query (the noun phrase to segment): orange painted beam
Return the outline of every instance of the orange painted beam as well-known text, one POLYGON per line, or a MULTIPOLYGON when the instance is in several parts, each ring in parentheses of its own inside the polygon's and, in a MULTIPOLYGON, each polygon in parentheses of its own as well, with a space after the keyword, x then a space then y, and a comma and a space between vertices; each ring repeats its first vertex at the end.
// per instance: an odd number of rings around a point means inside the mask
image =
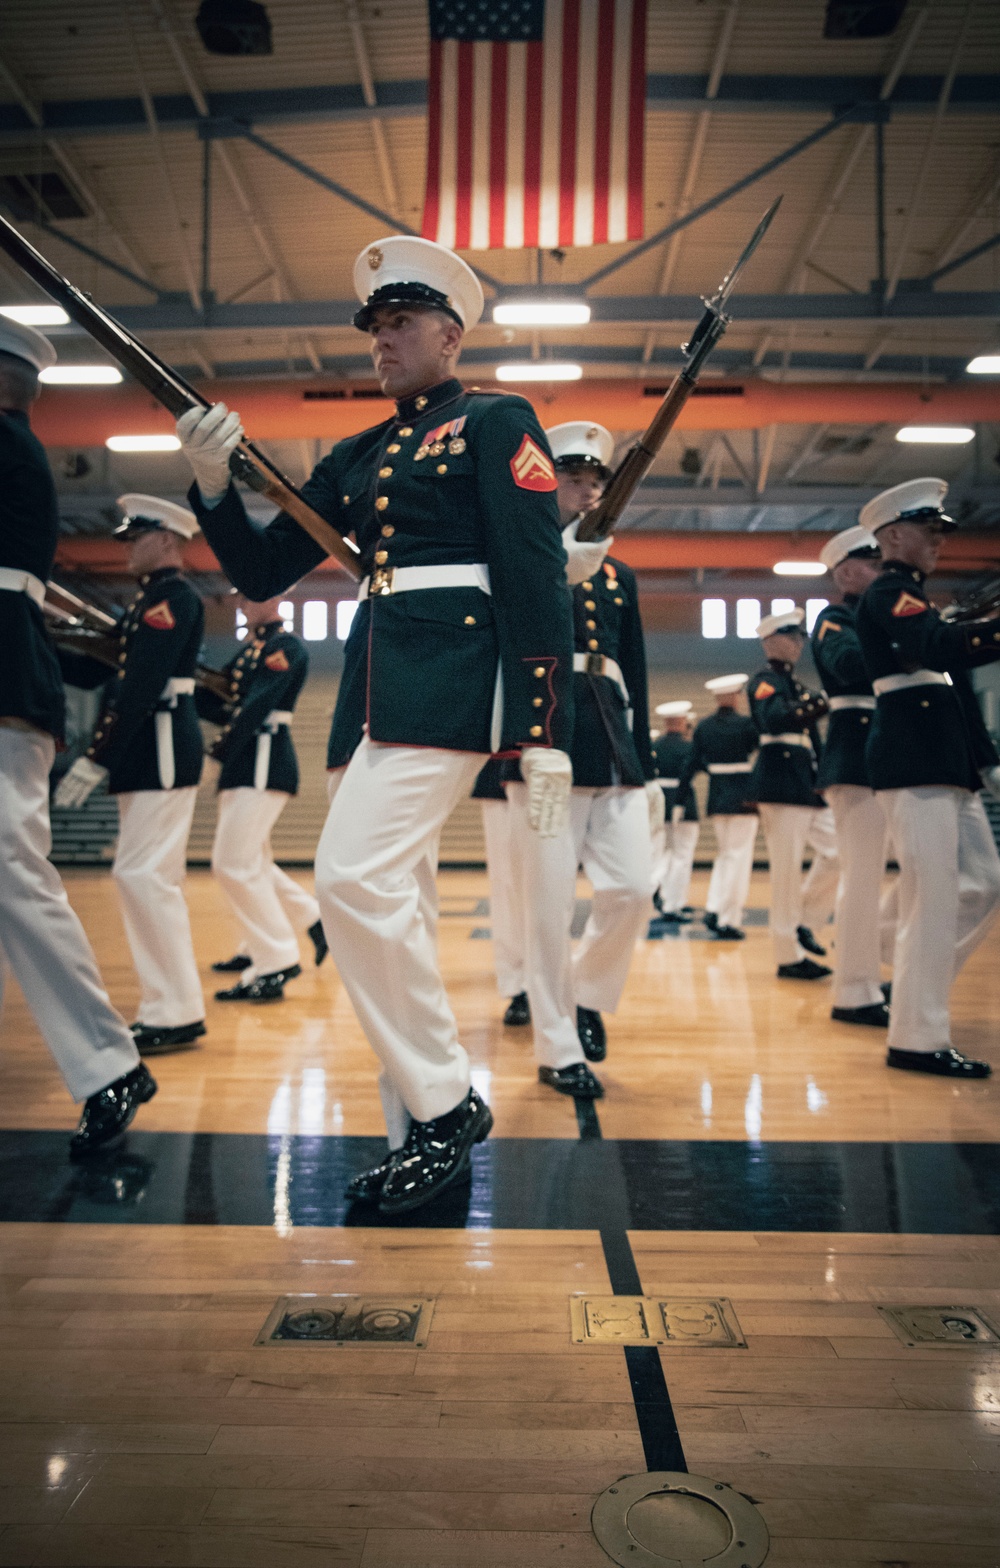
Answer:
MULTIPOLYGON (((927 387, 916 383, 886 384, 784 383, 748 379, 744 382, 708 382, 683 410, 678 428, 695 431, 761 429, 771 424, 975 423, 1000 419, 1000 385, 971 383, 927 387)), ((240 411, 249 437, 260 440, 341 439, 382 421, 392 413, 392 404, 381 399, 323 396, 332 390, 329 383, 243 381, 207 383, 200 390, 240 411)), ((110 435, 173 432, 173 418, 142 389, 125 385, 112 389, 46 388, 32 418, 35 431, 46 446, 86 447, 102 446, 110 435)), ((532 387, 529 395, 544 426, 577 419, 598 420, 616 432, 633 431, 646 426, 656 408, 656 399, 644 395, 642 383, 617 380, 589 380, 549 390, 532 387)))
MULTIPOLYGON (((641 573, 711 568, 738 571, 770 571, 776 561, 784 559, 816 560, 829 534, 781 532, 744 533, 730 532, 623 532, 615 537, 614 554, 641 573)), ((73 536, 60 540, 58 563, 62 568, 98 574, 122 575, 126 556, 125 545, 110 536, 73 536)), ((975 573, 1000 569, 1000 538, 996 534, 957 533, 946 538, 940 566, 943 571, 975 573)), ((185 550, 186 560, 193 571, 218 572, 218 562, 206 541, 199 537, 185 550)), ((333 573, 341 580, 330 589, 344 588, 346 597, 351 585, 346 575, 329 558, 317 570, 323 574, 333 573)), ((784 579, 790 593, 801 592, 809 579, 784 579)), ((824 579, 816 579, 817 592, 824 579)), ((775 579, 776 589, 782 579, 775 579)))

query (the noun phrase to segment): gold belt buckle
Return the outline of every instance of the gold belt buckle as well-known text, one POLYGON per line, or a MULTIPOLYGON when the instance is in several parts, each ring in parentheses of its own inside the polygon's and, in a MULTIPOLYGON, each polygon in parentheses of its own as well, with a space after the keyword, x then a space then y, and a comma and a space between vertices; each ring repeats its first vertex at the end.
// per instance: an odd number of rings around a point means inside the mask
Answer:
POLYGON ((589 675, 603 676, 605 674, 606 662, 606 656, 602 654, 594 654, 592 653, 587 655, 586 672, 589 675))
POLYGON ((371 574, 368 592, 368 597, 391 595, 393 591, 394 567, 376 567, 371 574))

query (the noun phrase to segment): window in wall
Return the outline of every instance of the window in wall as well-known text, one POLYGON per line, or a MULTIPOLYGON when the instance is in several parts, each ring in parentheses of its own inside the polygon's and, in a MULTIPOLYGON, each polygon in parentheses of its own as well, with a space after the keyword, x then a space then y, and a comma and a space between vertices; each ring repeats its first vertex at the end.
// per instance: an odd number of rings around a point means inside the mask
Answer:
POLYGON ((725 638, 727 631, 727 605, 725 599, 711 598, 702 599, 701 613, 702 637, 709 639, 718 639, 725 638))
POLYGON ((354 600, 340 600, 336 606, 336 635, 339 640, 346 641, 351 629, 355 615, 358 609, 358 602, 354 600))
POLYGON ((771 607, 770 614, 775 615, 783 614, 795 610, 795 601, 790 598, 777 598, 771 600, 771 607))
POLYGON ((245 639, 248 634, 247 618, 243 611, 236 609, 235 614, 235 635, 237 639, 241 641, 245 639))
POLYGON ((756 637, 758 624, 761 618, 761 611, 760 602, 755 599, 738 599, 736 605, 736 633, 739 638, 748 639, 756 637))
POLYGON ((284 631, 291 633, 294 631, 294 611, 295 607, 293 601, 281 601, 278 606, 278 612, 281 617, 284 631))
POLYGON ((328 625, 328 606, 326 601, 305 601, 302 606, 302 635, 305 640, 312 641, 326 640, 328 625))
POLYGON ((830 603, 826 598, 811 598, 806 600, 806 628, 808 632, 812 632, 819 615, 830 603))

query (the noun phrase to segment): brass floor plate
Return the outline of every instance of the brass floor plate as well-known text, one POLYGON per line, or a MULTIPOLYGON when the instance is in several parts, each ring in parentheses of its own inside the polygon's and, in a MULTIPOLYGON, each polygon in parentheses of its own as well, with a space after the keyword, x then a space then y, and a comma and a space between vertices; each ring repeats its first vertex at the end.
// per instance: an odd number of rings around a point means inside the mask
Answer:
POLYGON ((590 1521, 596 1538, 609 1557, 623 1568, 747 1568, 759 1568, 768 1554, 770 1540, 765 1522, 755 1506, 728 1484, 684 1472, 651 1472, 624 1477, 597 1498, 590 1521))
POLYGON ((712 1348, 745 1348, 746 1342, 731 1304, 727 1298, 654 1298, 604 1295, 570 1297, 571 1339, 576 1344, 615 1343, 626 1345, 655 1345, 712 1348))
POLYGON ((337 1346, 356 1344, 404 1345, 414 1349, 425 1347, 433 1313, 434 1299, 347 1295, 328 1296, 300 1294, 280 1297, 255 1341, 257 1345, 318 1343, 337 1346))
POLYGON ((966 1306, 927 1306, 897 1307, 879 1306, 879 1311, 906 1347, 948 1348, 993 1347, 1000 1345, 1000 1334, 979 1310, 966 1306))

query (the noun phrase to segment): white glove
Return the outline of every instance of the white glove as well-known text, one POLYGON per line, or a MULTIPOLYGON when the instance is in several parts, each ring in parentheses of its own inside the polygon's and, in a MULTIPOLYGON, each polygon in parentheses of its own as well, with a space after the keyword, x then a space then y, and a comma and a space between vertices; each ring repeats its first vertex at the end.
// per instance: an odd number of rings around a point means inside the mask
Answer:
POLYGON ((645 782, 645 789, 649 814, 649 822, 651 835, 655 835, 664 825, 665 817, 664 804, 664 795, 661 785, 655 780, 645 782))
POLYGON ((588 579, 599 570, 613 543, 613 536, 605 539, 587 542, 579 542, 576 538, 576 530, 581 519, 576 518, 562 531, 562 542, 568 558, 566 571, 567 583, 574 586, 588 579))
POLYGON ((206 505, 216 504, 227 491, 230 481, 229 456, 244 435, 240 417, 220 402, 207 409, 191 408, 176 421, 176 432, 193 472, 206 505))
POLYGON ((80 807, 86 802, 93 790, 108 778, 108 770, 85 757, 80 757, 74 762, 57 787, 54 797, 54 804, 60 808, 80 807))
POLYGON ((1000 800, 1000 766, 981 769, 980 774, 983 788, 994 798, 1000 800))
POLYGON ((551 748, 529 747, 522 751, 520 759, 521 772, 528 789, 528 806, 529 826, 543 838, 556 838, 567 827, 569 816, 569 801, 572 784, 572 764, 569 756, 560 750, 551 748))
POLYGON ((684 806, 682 802, 673 806, 671 810, 671 824, 676 825, 682 823, 684 816, 684 806))

